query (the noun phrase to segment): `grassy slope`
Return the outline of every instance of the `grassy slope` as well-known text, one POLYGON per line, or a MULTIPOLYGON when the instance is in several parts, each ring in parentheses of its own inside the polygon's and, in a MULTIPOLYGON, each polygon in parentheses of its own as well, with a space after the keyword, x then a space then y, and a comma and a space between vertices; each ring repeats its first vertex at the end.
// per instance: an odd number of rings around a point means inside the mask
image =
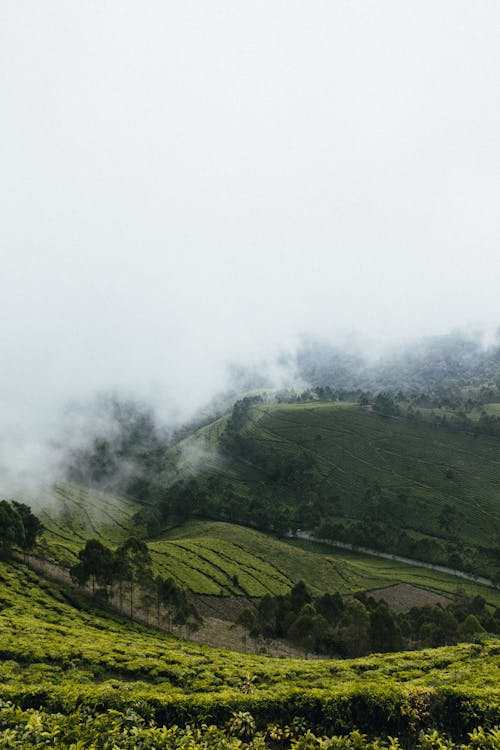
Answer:
MULTIPOLYGON (((404 420, 383 417, 346 404, 307 403, 258 406, 252 410, 252 419, 245 428, 245 432, 254 436, 277 455, 285 455, 298 446, 312 457, 318 485, 326 498, 334 498, 332 507, 337 517, 363 518, 365 510, 365 492, 377 481, 394 504, 391 521, 415 533, 451 539, 473 545, 493 546, 498 543, 500 515, 500 464, 498 460, 498 441, 487 437, 456 433, 424 424, 412 424, 404 420), (442 528, 439 522, 440 512, 447 503, 455 508, 456 517, 450 529, 442 528), (447 477, 448 468, 452 471, 451 478, 447 477)), ((234 493, 246 494, 266 479, 258 469, 236 459, 217 469, 234 478, 234 493)), ((301 501, 292 485, 285 489, 291 503, 301 501)))
MULTIPOLYGON (((190 521, 167 532, 161 539, 150 541, 149 545, 155 570, 165 577, 172 576, 186 588, 197 594, 262 596, 268 592, 274 595, 284 593, 296 582, 303 579, 314 593, 338 591, 344 593, 384 587, 399 582, 411 583, 447 595, 453 594, 458 587, 472 594, 480 593, 490 604, 500 605, 500 592, 453 578, 442 574, 308 542, 280 539, 254 530, 228 523, 204 521, 190 521)), ((42 538, 39 552, 48 559, 66 565, 73 564, 86 539, 96 537, 112 548, 131 532, 136 531, 132 518, 138 506, 126 500, 73 485, 66 485, 55 490, 50 510, 42 515, 47 530, 42 538)))
POLYGON ((157 702, 179 700, 184 696, 205 693, 206 704, 221 697, 240 696, 239 687, 246 674, 255 674, 257 689, 252 699, 274 694, 277 689, 291 688, 306 691, 318 688, 323 691, 367 687, 400 686, 404 684, 432 686, 438 688, 458 684, 476 690, 487 690, 490 696, 499 691, 500 641, 488 638, 483 645, 471 644, 412 653, 377 655, 350 661, 306 661, 268 658, 213 649, 178 640, 88 608, 78 609, 72 606, 73 594, 62 587, 39 580, 33 572, 20 565, 0 563, 0 631, 2 635, 0 650, 0 697, 13 698, 27 704, 74 705, 75 701, 98 701, 105 706, 152 698, 157 702))
POLYGON ((102 543, 114 546, 119 544, 125 538, 138 530, 133 521, 134 514, 139 510, 140 506, 132 501, 107 493, 89 489, 80 485, 64 484, 55 487, 52 493, 48 493, 38 501, 45 509, 38 514, 46 529, 36 551, 50 561, 58 562, 64 565, 71 565, 75 563, 77 553, 89 538, 98 538, 102 543))
MULTIPOLYGON (((491 588, 436 571, 403 564, 396 561, 383 559, 345 550, 339 550, 337 555, 343 562, 352 567, 353 573, 370 580, 367 590, 390 586, 400 582, 417 586, 451 598, 459 592, 465 592, 471 596, 481 595, 491 606, 500 606, 500 590, 491 588)), ((288 544, 312 551, 317 555, 322 554, 328 556, 332 556, 332 548, 328 546, 300 540, 290 540, 288 544)), ((338 551, 334 550, 335 558, 338 551)))

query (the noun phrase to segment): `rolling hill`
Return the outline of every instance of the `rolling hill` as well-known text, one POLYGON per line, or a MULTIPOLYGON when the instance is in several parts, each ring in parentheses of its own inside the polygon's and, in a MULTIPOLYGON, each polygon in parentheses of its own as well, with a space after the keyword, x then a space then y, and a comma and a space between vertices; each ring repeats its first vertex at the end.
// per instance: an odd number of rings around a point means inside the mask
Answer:
MULTIPOLYGON (((93 727, 102 742, 114 732, 124 732, 116 740, 115 747, 130 747, 140 731, 160 725, 211 724, 226 728, 229 720, 246 712, 259 730, 271 723, 288 724, 322 733, 348 732, 355 728, 374 734, 399 734, 414 743, 420 730, 438 726, 459 738, 479 724, 486 728, 494 724, 500 707, 498 639, 419 652, 372 656, 354 660, 307 660, 275 659, 212 649, 167 636, 99 610, 66 587, 44 581, 21 564, 0 562, 1 599, 0 606, 0 739, 6 747, 62 747, 85 747, 77 744, 93 727)), ((166 745, 166 728, 162 739, 154 733, 145 747, 198 747, 193 740, 188 746, 178 739, 166 745)), ((220 739, 214 747, 225 747, 220 739)))
POLYGON ((183 479, 172 491, 171 510, 180 510, 186 515, 204 516, 282 532, 290 528, 321 529, 335 537, 382 549, 491 576, 499 569, 500 513, 500 465, 498 461, 498 439, 482 435, 474 435, 400 417, 387 417, 352 404, 316 402, 301 404, 259 404, 250 406, 236 427, 230 415, 190 436, 175 448, 183 479))
MULTIPOLYGON (((61 483, 41 499, 44 530, 35 553, 64 567, 74 564, 87 539, 97 539, 113 549, 134 534, 146 540, 155 574, 174 580, 224 618, 263 597, 284 595, 302 580, 316 596, 337 591, 348 597, 356 592, 385 598, 396 611, 452 599, 459 591, 475 598, 491 614, 500 604, 500 590, 437 572, 285 535, 298 527, 355 540, 391 550, 410 545, 415 556, 459 559, 467 570, 491 572, 497 563, 500 471, 497 465, 497 440, 400 418, 385 417, 351 404, 313 402, 302 404, 252 404, 236 422, 230 414, 186 436, 169 450, 166 460, 176 473, 159 502, 143 502, 74 483, 61 483)), ((305 747, 324 747, 306 729, 322 735, 364 731, 372 736, 400 736, 404 747, 415 747, 420 733, 438 727, 462 744, 479 723, 488 730, 499 720, 499 639, 476 629, 471 643, 418 651, 371 655, 356 659, 288 659, 212 648, 161 632, 164 610, 147 620, 158 622, 159 630, 127 619, 67 584, 47 581, 21 563, 0 561, 0 745, 5 737, 9 747, 73 747, 98 746, 113 735, 115 747, 236 747, 257 732, 254 748, 289 746, 293 737, 305 747)), ((247 650, 247 639, 227 624, 225 645, 247 650)), ((476 729, 475 746, 496 747, 497 735, 476 729)), ((337 747, 372 746, 357 734, 337 742, 337 747)), ((420 736, 421 748, 444 740, 432 734, 420 736)))
MULTIPOLYGON (((249 598, 283 594, 302 579, 314 594, 337 591, 343 595, 354 592, 380 590, 403 583, 445 597, 452 597, 460 590, 472 596, 480 595, 493 607, 500 605, 500 591, 433 570, 428 570, 347 550, 292 538, 279 538, 272 534, 227 522, 192 520, 167 528, 159 537, 147 541, 155 572, 163 577, 173 577, 177 583, 193 594, 221 599, 238 597, 249 598)), ((94 538, 113 549, 131 534, 147 534, 133 519, 141 506, 131 501, 76 485, 60 485, 55 488, 47 509, 41 515, 45 528, 36 550, 37 556, 66 568, 77 563, 78 553, 89 539, 94 538)), ((224 615, 225 606, 217 606, 218 610, 224 615)))

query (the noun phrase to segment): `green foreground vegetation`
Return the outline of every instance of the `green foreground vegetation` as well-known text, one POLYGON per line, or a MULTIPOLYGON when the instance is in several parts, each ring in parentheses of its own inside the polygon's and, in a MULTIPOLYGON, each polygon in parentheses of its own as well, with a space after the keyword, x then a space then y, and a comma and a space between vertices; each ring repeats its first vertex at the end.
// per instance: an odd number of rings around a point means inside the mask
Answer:
POLYGON ((269 726, 279 725, 276 736, 287 727, 309 728, 317 735, 349 734, 354 728, 371 736, 398 736, 408 745, 416 742, 421 731, 436 728, 461 741, 479 725, 488 730, 498 721, 500 706, 500 640, 491 638, 451 647, 338 661, 274 659, 212 649, 173 638, 90 608, 86 600, 70 589, 46 582, 20 563, 1 563, 0 656, 0 686, 2 733, 8 747, 35 747, 43 745, 36 733, 45 738, 45 745, 56 747, 91 747, 92 732, 96 731, 96 747, 237 747, 236 739, 246 739, 245 725, 267 735, 265 742, 274 747, 269 726), (200 727, 205 739, 195 733, 187 740, 173 725, 200 727), (201 729, 211 723, 235 736, 224 745, 216 730, 201 729), (105 727, 117 735, 114 744, 105 744, 105 727), (57 730, 63 739, 50 741, 50 733, 57 730), (148 722, 169 726, 170 734, 148 722), (88 735, 87 745, 76 743, 88 735))

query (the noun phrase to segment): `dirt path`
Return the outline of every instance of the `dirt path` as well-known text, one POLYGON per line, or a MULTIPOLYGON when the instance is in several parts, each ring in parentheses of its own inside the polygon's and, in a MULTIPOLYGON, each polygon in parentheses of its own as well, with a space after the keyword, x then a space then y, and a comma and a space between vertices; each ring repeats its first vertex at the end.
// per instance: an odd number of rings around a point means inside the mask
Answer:
POLYGON ((307 540, 318 543, 325 544, 347 550, 398 562, 416 567, 420 567, 454 576, 480 584, 494 588, 498 588, 491 580, 481 576, 477 576, 443 566, 412 559, 397 555, 383 552, 345 542, 316 537, 310 532, 298 530, 294 535, 290 534, 288 536, 307 540))

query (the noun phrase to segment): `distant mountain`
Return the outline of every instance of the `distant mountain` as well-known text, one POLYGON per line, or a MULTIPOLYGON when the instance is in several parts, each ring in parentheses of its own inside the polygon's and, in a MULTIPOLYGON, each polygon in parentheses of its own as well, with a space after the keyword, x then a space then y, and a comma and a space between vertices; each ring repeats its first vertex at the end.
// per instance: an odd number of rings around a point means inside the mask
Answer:
POLYGON ((311 386, 329 385, 338 389, 352 390, 361 389, 412 392, 426 391, 434 389, 478 387, 486 383, 500 384, 500 344, 497 337, 495 342, 486 348, 478 338, 457 333, 444 336, 426 338, 416 343, 400 347, 373 360, 357 350, 352 351, 313 339, 305 340, 296 352, 296 368, 298 377, 311 386))

